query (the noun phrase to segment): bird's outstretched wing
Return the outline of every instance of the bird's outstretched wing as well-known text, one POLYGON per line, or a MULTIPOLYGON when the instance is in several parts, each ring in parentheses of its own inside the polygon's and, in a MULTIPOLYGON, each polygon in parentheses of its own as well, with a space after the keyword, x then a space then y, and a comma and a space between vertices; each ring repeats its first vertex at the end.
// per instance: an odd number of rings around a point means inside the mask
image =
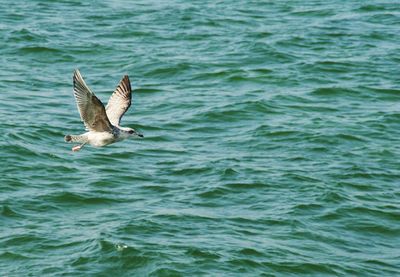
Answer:
POLYGON ((114 92, 111 96, 106 107, 106 112, 109 119, 112 124, 116 126, 119 126, 122 117, 129 108, 131 104, 131 96, 132 98, 131 90, 131 86, 129 78, 126 74, 120 82, 114 92))
POLYGON ((74 90, 74 94, 78 108, 81 118, 84 123, 86 128, 90 131, 103 132, 111 132, 113 127, 108 118, 103 104, 94 94, 88 87, 84 81, 79 71, 80 70, 75 70, 73 78, 74 90))

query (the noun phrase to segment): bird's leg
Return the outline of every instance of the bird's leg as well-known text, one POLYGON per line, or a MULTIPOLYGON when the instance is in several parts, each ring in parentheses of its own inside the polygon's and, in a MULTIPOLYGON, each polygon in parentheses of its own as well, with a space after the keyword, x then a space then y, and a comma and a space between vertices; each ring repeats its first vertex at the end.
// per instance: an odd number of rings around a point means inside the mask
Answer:
POLYGON ((83 143, 83 144, 72 147, 72 151, 75 152, 76 152, 82 149, 83 147, 86 143, 87 142, 83 143))

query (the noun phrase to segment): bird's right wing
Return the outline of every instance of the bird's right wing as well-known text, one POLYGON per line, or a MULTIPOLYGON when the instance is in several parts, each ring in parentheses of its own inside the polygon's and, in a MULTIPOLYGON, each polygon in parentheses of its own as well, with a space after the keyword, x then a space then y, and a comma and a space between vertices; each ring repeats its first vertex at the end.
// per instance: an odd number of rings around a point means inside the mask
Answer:
POLYGON ((74 90, 74 94, 78 108, 81 118, 84 123, 86 128, 90 131, 103 132, 112 132, 113 127, 108 118, 103 104, 94 94, 88 87, 84 81, 79 71, 80 70, 75 70, 73 78, 74 90))

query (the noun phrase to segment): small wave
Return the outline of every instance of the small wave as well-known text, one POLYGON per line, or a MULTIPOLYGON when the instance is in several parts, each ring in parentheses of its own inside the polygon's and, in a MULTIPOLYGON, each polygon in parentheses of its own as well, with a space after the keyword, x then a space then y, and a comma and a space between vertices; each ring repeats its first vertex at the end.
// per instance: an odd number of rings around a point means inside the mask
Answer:
POLYGON ((18 218, 22 217, 22 215, 18 213, 13 210, 8 206, 7 205, 3 205, 2 209, 0 211, 0 215, 8 218, 18 218))
POLYGON ((244 248, 240 250, 239 253, 244 255, 247 256, 251 256, 260 257, 265 256, 265 254, 253 248, 244 248))
MULTIPOLYGON (((8 145, 10 146, 5 148, 5 151, 3 151, 3 154, 13 156, 17 159, 20 160, 25 160, 30 159, 35 157, 38 158, 42 156, 37 150, 31 149, 34 147, 28 144, 28 143, 10 140, 10 144, 12 141, 12 144, 8 145)), ((17 136, 13 135, 9 136, 17 139, 17 136)))
POLYGON ((328 9, 312 9, 308 10, 295 10, 290 13, 291 15, 305 17, 309 18, 316 17, 327 17, 332 16, 336 14, 334 10, 328 9))
POLYGON ((234 224, 234 225, 239 224, 244 224, 252 226, 252 229, 257 228, 265 228, 262 226, 285 226, 292 225, 303 226, 302 222, 298 220, 294 220, 288 221, 284 218, 280 219, 268 219, 260 217, 251 218, 247 217, 237 216, 233 216, 226 219, 234 224))
POLYGON ((373 234, 381 236, 391 237, 394 238, 398 237, 399 231, 400 233, 400 228, 395 228, 381 223, 381 224, 370 222, 360 222, 360 220, 357 220, 357 222, 345 224, 345 228, 349 230, 353 230, 360 233, 373 234))
POLYGON ((349 62, 343 62, 326 60, 324 61, 319 61, 315 62, 312 66, 313 66, 314 70, 318 70, 322 72, 335 73, 352 73, 354 70, 355 65, 349 62))
POLYGON ((346 195, 343 193, 342 193, 335 191, 326 191, 317 199, 325 203, 342 203, 346 201, 350 201, 350 198, 346 195))
POLYGON ((13 234, 7 238, 3 239, 2 240, 2 245, 7 248, 15 248, 22 245, 29 245, 32 243, 36 243, 40 244, 41 243, 45 243, 46 239, 38 234, 34 234, 26 232, 25 234, 21 234, 19 233, 13 234))
POLYGON ((76 268, 81 268, 90 265, 94 262, 104 266, 102 273, 104 274, 109 266, 114 270, 110 270, 109 274, 115 274, 115 269, 116 265, 122 272, 127 270, 145 266, 151 261, 151 257, 150 257, 141 251, 136 249, 135 248, 120 242, 115 243, 107 239, 101 238, 89 243, 90 249, 85 251, 85 255, 81 255, 71 261, 71 265, 76 268))
POLYGON ((94 196, 89 195, 82 193, 62 192, 60 193, 48 194, 44 196, 40 197, 45 201, 64 204, 85 204, 98 205, 114 203, 120 202, 124 202, 124 200, 120 198, 114 197, 94 196))
POLYGON ((155 93, 160 93, 163 91, 160 89, 148 87, 140 87, 135 89, 135 93, 141 94, 142 93, 146 94, 155 93))
POLYGON ((62 51, 58 49, 49 47, 41 46, 29 46, 27 47, 21 47, 19 50, 22 52, 27 54, 32 53, 48 54, 51 53, 61 53, 62 51))
POLYGON ((319 183, 323 182, 319 179, 312 177, 306 174, 308 173, 306 172, 302 171, 304 172, 296 173, 291 172, 284 175, 286 179, 287 178, 288 178, 297 182, 298 181, 310 183, 319 183))
POLYGON ((232 259, 228 261, 228 265, 229 264, 234 267, 238 267, 242 268, 242 271, 250 273, 256 271, 257 269, 263 271, 267 269, 267 267, 261 263, 253 259, 245 258, 239 258, 235 259, 232 259))
POLYGON ((340 87, 321 87, 323 88, 318 88, 312 91, 310 94, 314 96, 334 97, 341 96, 349 96, 353 95, 355 96, 359 96, 360 93, 359 92, 352 89, 340 87))
POLYGON ((195 248, 191 247, 185 252, 189 255, 197 259, 201 258, 202 259, 212 260, 216 260, 220 258, 220 255, 217 254, 210 251, 206 251, 198 248, 195 248))
POLYGON ((388 113, 384 115, 383 120, 384 123, 399 123, 400 121, 400 112, 395 112, 391 113, 388 113))
POLYGON ((163 78, 172 77, 179 74, 184 74, 184 73, 192 68, 192 65, 188 63, 179 63, 177 64, 172 64, 174 65, 160 67, 158 66, 155 68, 151 69, 145 73, 145 76, 149 77, 153 77, 163 78))
POLYGON ((184 130, 187 132, 192 132, 196 133, 203 134, 206 132, 210 134, 216 134, 220 133, 224 130, 222 127, 212 126, 200 126, 198 127, 186 127, 188 128, 184 130))
POLYGON ((383 13, 375 14, 370 15, 367 19, 367 22, 371 23, 380 24, 384 24, 387 26, 398 24, 399 20, 399 19, 398 15, 391 12, 387 12, 383 13))
POLYGON ((342 140, 358 142, 364 142, 367 141, 363 138, 355 135, 345 134, 337 134, 336 137, 342 140))
POLYGON ((203 72, 195 74, 192 78, 193 81, 208 80, 212 80, 216 78, 223 78, 228 77, 232 75, 240 73, 244 73, 244 71, 232 70, 227 70, 218 70, 210 72, 203 72))
POLYGON ((156 269, 151 272, 150 272, 149 276, 181 276, 185 275, 184 272, 171 268, 170 268, 163 266, 161 267, 156 269))
POLYGON ((228 183, 223 186, 233 189, 253 189, 264 188, 268 186, 263 183, 228 183))
POLYGON ((312 203, 300 203, 302 204, 298 204, 293 207, 292 208, 292 214, 297 215, 310 214, 314 214, 322 210, 323 210, 324 206, 320 204, 312 203))
POLYGON ((317 261, 309 262, 304 261, 304 262, 299 261, 293 262, 295 261, 286 261, 288 262, 275 263, 267 262, 263 262, 262 264, 280 273, 284 272, 287 274, 293 274, 293 276, 297 276, 302 274, 319 276, 322 275, 329 275, 340 276, 343 269, 340 265, 328 263, 318 263, 317 261))
POLYGON ((205 119, 209 122, 217 122, 222 121, 227 122, 237 120, 242 120, 246 118, 250 119, 254 118, 256 113, 271 114, 278 113, 278 108, 270 104, 263 100, 257 101, 248 101, 239 103, 231 104, 219 107, 215 107, 207 111, 194 115, 191 121, 198 122, 204 122, 205 119))
POLYGON ((9 37, 8 38, 9 41, 12 42, 34 42, 39 43, 37 42, 44 43, 47 41, 46 37, 45 37, 34 32, 25 28, 22 28, 22 29, 14 31, 11 32, 9 37))
MULTIPOLYGON (((163 213, 156 214, 151 217, 153 217, 157 219, 164 219, 170 221, 173 225, 173 222, 183 222, 181 221, 190 222, 195 222, 214 221, 215 217, 210 215, 200 214, 186 213, 178 211, 174 211, 168 212, 170 211, 164 212, 163 210, 163 213)), ((177 228, 179 227, 175 227, 173 228, 177 228)))
POLYGON ((271 127, 266 125, 262 125, 258 127, 253 131, 255 136, 259 136, 266 137, 269 139, 273 141, 279 141, 292 140, 292 139, 301 137, 302 138, 310 137, 313 135, 310 133, 303 132, 296 130, 275 130, 271 127))
POLYGON ((385 4, 378 5, 370 4, 366 4, 368 5, 363 5, 357 9, 357 11, 366 12, 381 11, 385 11, 387 8, 385 4))
POLYGON ((155 185, 144 185, 146 186, 142 186, 141 188, 147 190, 158 193, 165 193, 170 191, 171 189, 167 187, 163 186, 155 185))
MULTIPOLYGON (((359 217, 364 216, 369 219, 372 216, 376 218, 388 220, 388 222, 395 222, 399 220, 400 218, 400 214, 399 212, 395 210, 383 209, 373 207, 357 206, 352 206, 348 207, 344 207, 337 209, 337 213, 345 215, 358 215, 359 217)), ((371 223, 373 223, 372 220, 371 223)))
POLYGON ((387 100, 398 100, 400 97, 400 91, 399 89, 391 88, 384 88, 365 86, 364 88, 363 86, 359 88, 365 90, 378 97, 387 100))
POLYGON ((0 254, 0 259, 5 260, 15 261, 18 260, 26 260, 30 259, 30 257, 17 253, 12 252, 8 251, 6 251, 0 254))
POLYGON ((213 172, 213 168, 209 167, 193 167, 189 168, 175 169, 171 170, 171 174, 179 176, 181 175, 185 176, 192 175, 204 174, 213 172))
POLYGON ((230 190, 225 188, 221 188, 217 187, 218 188, 213 188, 205 192, 199 193, 198 196, 202 198, 210 199, 223 197, 231 192, 230 190))

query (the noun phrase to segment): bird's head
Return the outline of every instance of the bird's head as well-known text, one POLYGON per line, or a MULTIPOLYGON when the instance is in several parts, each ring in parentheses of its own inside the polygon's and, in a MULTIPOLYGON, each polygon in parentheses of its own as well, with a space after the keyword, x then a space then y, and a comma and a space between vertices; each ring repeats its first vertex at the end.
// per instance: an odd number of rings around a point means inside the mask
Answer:
POLYGON ((142 134, 134 129, 132 128, 124 128, 123 131, 130 137, 136 138, 138 137, 143 138, 143 134, 142 134))

